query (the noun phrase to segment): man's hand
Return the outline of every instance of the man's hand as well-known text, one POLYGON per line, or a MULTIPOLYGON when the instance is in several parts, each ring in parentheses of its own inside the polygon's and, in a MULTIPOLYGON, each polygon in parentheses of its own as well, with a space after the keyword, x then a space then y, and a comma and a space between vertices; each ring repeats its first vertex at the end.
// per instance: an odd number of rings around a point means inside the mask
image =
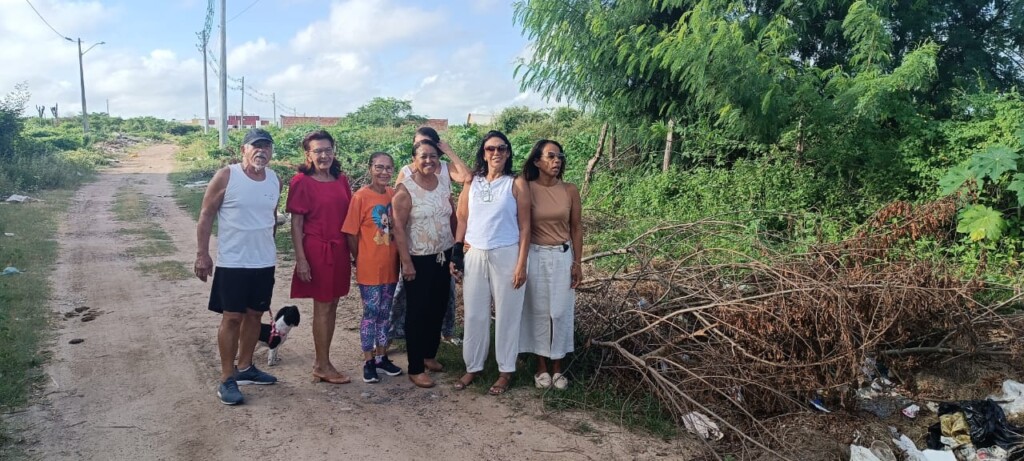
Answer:
POLYGON ((578 287, 579 284, 582 280, 582 272, 580 263, 574 262, 571 269, 571 284, 570 288, 574 289, 578 287))
POLYGON ((194 272, 198 279, 204 282, 206 282, 209 276, 211 276, 213 272, 213 263, 212 259, 208 253, 199 253, 194 264, 194 272))

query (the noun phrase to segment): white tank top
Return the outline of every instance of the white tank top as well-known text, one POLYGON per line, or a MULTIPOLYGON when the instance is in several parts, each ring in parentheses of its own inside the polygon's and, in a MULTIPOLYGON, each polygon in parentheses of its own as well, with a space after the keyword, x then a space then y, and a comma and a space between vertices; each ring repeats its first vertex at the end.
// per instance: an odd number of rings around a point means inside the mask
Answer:
POLYGON ((450 199, 451 191, 450 178, 443 174, 438 176, 438 184, 431 192, 417 185, 410 174, 403 179, 403 184, 410 193, 412 205, 409 220, 406 227, 410 254, 418 256, 438 254, 454 246, 454 239, 451 231, 450 218, 452 211, 450 199))
POLYGON ((468 244, 473 248, 488 250, 519 244, 518 211, 516 201, 512 191, 514 181, 514 177, 510 175, 505 175, 489 183, 484 176, 475 176, 471 184, 469 194, 469 214, 465 239, 468 244))
POLYGON ((242 164, 229 165, 229 178, 223 201, 218 213, 217 266, 228 268, 263 268, 276 266, 276 249, 273 235, 273 231, 276 220, 275 211, 280 195, 280 182, 273 169, 265 168, 266 178, 262 181, 256 181, 248 177, 242 169, 242 164))

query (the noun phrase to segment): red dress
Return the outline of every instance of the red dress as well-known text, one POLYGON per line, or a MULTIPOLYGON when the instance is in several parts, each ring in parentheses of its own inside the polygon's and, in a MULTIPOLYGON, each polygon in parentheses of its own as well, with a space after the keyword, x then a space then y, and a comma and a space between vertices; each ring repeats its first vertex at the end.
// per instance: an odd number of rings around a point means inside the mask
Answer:
POLYGON ((291 180, 286 207, 287 212, 304 216, 303 229, 303 248, 310 267, 311 281, 307 283, 300 280, 294 272, 291 287, 291 298, 311 298, 316 301, 327 302, 348 294, 351 280, 350 254, 345 236, 341 231, 349 206, 352 194, 347 177, 340 175, 336 181, 320 182, 305 174, 299 172, 291 180))

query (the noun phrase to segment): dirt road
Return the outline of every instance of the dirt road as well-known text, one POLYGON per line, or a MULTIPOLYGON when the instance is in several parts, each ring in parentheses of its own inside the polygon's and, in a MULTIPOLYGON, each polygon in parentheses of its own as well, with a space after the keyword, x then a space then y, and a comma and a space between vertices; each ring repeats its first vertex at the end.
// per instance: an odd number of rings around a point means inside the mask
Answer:
MULTIPOLYGON (((340 386, 310 383, 312 344, 309 323, 310 302, 298 302, 304 313, 303 323, 281 350, 282 364, 268 369, 281 380, 275 386, 245 386, 246 405, 224 407, 215 396, 218 362, 215 344, 218 317, 205 309, 209 287, 194 278, 169 282, 139 272, 137 259, 127 253, 132 237, 117 232, 126 224, 116 221, 111 209, 115 193, 126 184, 149 200, 149 218, 170 235, 177 250, 170 256, 144 259, 180 261, 190 268, 195 249, 195 222, 174 204, 166 174, 172 170, 174 146, 150 146, 79 190, 60 229, 60 255, 53 278, 56 293, 51 305, 58 328, 46 372, 50 381, 35 404, 13 422, 22 429, 27 452, 36 459, 346 459, 681 459, 680 446, 646 438, 594 420, 582 413, 545 413, 531 389, 514 389, 498 399, 472 391, 454 392, 447 384, 427 391, 413 387, 404 376, 371 385, 358 382, 340 386), (90 322, 68 313, 85 306, 96 316, 90 322), (584 420, 594 430, 585 434, 573 430, 584 420)), ((343 298, 332 354, 335 365, 356 379, 361 357, 355 326, 361 311, 355 296, 343 298)), ((278 271, 274 307, 288 302, 289 265, 281 265, 278 271)), ((404 369, 405 355, 393 357, 404 369)), ((257 364, 267 355, 257 350, 257 364)), ((453 377, 441 377, 441 383, 450 383, 453 377)))

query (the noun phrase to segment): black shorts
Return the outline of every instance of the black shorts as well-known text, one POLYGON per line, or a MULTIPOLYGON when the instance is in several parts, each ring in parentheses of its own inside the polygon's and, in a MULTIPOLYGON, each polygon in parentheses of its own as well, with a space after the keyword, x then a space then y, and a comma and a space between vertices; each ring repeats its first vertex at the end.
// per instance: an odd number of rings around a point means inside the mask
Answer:
POLYGON ((263 312, 269 311, 275 279, 275 267, 259 268, 254 269, 244 268, 232 268, 216 267, 213 277, 212 289, 209 302, 209 310, 220 313, 226 312, 245 313, 247 309, 263 312))

